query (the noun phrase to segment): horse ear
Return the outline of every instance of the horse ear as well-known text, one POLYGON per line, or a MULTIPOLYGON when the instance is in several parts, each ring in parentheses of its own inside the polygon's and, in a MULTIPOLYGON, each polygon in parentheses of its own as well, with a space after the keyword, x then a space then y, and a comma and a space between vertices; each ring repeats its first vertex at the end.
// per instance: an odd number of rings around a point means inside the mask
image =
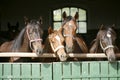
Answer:
POLYGON ((40 24, 44 24, 43 23, 42 20, 43 22, 41 15, 39 19, 40 24))
POLYGON ((104 29, 104 25, 103 24, 100 26, 100 30, 103 30, 104 29))
POLYGON ((74 17, 76 21, 79 17, 79 13, 77 11, 74 17))
POLYGON ((67 16, 66 12, 64 11, 62 15, 63 19, 64 19, 64 21, 67 16))
POLYGON ((48 34, 54 33, 53 32, 53 30, 51 26, 48 28, 48 34))
POLYGON ((25 15, 24 17, 25 25, 27 25, 30 21, 25 15))

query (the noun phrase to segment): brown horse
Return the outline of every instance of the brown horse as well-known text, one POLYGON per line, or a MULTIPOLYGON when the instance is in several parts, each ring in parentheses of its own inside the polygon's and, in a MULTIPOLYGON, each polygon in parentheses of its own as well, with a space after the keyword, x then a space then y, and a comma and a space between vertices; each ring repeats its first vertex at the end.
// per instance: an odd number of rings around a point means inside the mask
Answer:
MULTIPOLYGON (((67 56, 64 48, 64 39, 62 35, 61 30, 52 30, 51 26, 50 28, 49 26, 48 32, 49 34, 45 42, 43 51, 46 53, 54 53, 59 57, 60 61, 66 61, 67 60, 67 56)), ((55 61, 56 61, 56 60, 55 59, 55 61)))
POLYGON ((8 25, 7 23, 8 27, 8 29, 7 34, 10 34, 6 36, 8 36, 8 39, 11 40, 15 39, 16 37, 16 35, 17 37, 20 31, 19 28, 19 23, 17 21, 16 25, 11 25, 8 21, 8 25))
POLYGON ((92 45, 89 51, 91 53, 100 53, 104 52, 107 57, 108 61, 112 62, 116 60, 116 58, 115 54, 118 50, 117 46, 116 45, 116 40, 115 42, 116 38, 116 33, 114 29, 114 25, 110 26, 106 26, 102 25, 101 26, 98 32, 95 40, 93 40, 92 45))
MULTIPOLYGON (((42 53, 43 48, 42 47, 42 34, 43 32, 41 28, 41 18, 38 20, 33 20, 35 19, 29 20, 29 19, 25 17, 25 25, 26 25, 21 31, 17 37, 13 40, 12 41, 3 43, 0 47, 0 52, 33 52, 38 53, 36 54, 42 53)), ((11 62, 18 61, 22 61, 23 58, 11 58, 10 60, 11 62)))
POLYGON ((64 37, 65 41, 65 48, 67 53, 87 53, 88 51, 87 45, 86 44, 84 40, 81 36, 76 35, 76 31, 78 27, 77 24, 77 20, 79 16, 77 11, 74 17, 70 16, 67 16, 65 11, 64 13, 63 11, 63 16, 62 14, 63 20, 62 27, 60 29, 62 28, 62 33, 64 37))

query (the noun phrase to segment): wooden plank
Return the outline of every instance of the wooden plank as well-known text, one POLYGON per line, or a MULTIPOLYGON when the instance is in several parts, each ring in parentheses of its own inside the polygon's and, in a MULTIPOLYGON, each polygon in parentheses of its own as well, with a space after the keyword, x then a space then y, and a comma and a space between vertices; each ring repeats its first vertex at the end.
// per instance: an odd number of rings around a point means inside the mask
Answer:
POLYGON ((62 80, 62 62, 53 62, 53 80, 62 80))
POLYGON ((113 62, 115 63, 109 63, 109 75, 114 77, 110 77, 110 79, 108 80, 118 80, 116 76, 119 75, 117 73, 118 69, 117 62, 113 62))
POLYGON ((71 65, 71 63, 69 62, 65 62, 61 64, 64 64, 62 66, 63 70, 62 71, 63 75, 63 79, 61 80, 71 80, 71 78, 70 77, 66 78, 66 76, 72 76, 71 65))
POLYGON ((12 73, 11 70, 12 72, 11 68, 11 64, 4 64, 3 68, 4 66, 3 71, 3 80, 10 80, 12 76, 12 73))
POLYGON ((18 78, 20 75, 21 69, 20 68, 20 64, 11 64, 12 66, 12 76, 16 78, 13 80, 20 80, 20 78, 18 78))
POLYGON ((71 68, 72 72, 71 74, 73 75, 71 76, 75 78, 72 78, 72 80, 83 80, 77 77, 80 76, 82 72, 82 65, 81 67, 82 63, 78 62, 72 62, 71 65, 72 70, 71 68), (75 76, 76 77, 74 77, 74 76, 75 76))
POLYGON ((100 71, 100 69, 99 62, 90 62, 89 71, 91 72, 89 72, 91 77, 90 80, 100 80, 100 77, 95 77, 101 74, 99 73, 100 71))
POLYGON ((2 78, 2 71, 3 73, 2 69, 3 71, 2 64, 0 64, 0 80, 2 80, 1 76, 2 78))
MULTIPOLYGON (((44 57, 49 58, 53 57, 51 58, 56 58, 56 55, 52 53, 47 54, 49 53, 44 53, 41 55, 40 53, 39 55, 35 53, 31 53, 17 52, 16 53, 10 52, 6 52, 4 53, 0 53, 0 57, 39 57, 44 58, 44 57)), ((107 58, 105 54, 103 53, 96 53, 98 54, 91 53, 81 54, 83 53, 77 54, 79 53, 70 53, 66 55, 70 56, 68 57, 72 57, 83 58, 107 58)), ((117 53, 116 56, 119 57, 120 57, 120 53, 117 53)))
MULTIPOLYGON (((82 76, 86 76, 89 75, 87 76, 91 75, 89 73, 89 63, 87 62, 82 62, 82 65, 79 66, 82 66, 82 76)), ((83 77, 82 80, 89 80, 89 78, 85 77, 83 77)))
POLYGON ((21 64, 21 74, 22 80, 31 80, 31 64, 21 64))
POLYGON ((52 70, 52 63, 45 63, 41 64, 41 73, 42 79, 40 80, 52 80, 52 75, 53 77, 52 70))

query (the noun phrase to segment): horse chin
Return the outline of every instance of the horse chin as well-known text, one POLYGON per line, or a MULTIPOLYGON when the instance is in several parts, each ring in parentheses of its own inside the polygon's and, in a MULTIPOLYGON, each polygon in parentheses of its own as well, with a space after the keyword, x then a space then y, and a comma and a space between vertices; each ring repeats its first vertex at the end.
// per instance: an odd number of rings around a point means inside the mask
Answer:
POLYGON ((58 58, 59 56, 60 61, 66 61, 67 59, 67 55, 64 50, 60 50, 62 51, 58 50, 57 52, 58 58))
POLYGON ((107 58, 109 62, 115 62, 116 61, 116 57, 113 49, 110 49, 106 50, 106 52, 107 58))

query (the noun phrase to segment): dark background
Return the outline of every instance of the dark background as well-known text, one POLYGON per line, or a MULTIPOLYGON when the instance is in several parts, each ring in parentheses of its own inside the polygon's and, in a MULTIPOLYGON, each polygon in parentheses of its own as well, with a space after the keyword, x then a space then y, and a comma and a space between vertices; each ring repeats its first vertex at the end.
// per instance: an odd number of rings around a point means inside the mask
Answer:
MULTIPOLYGON (((0 31, 6 31, 7 29, 7 23, 9 22, 13 25, 15 25, 17 21, 18 23, 19 21, 19 29, 21 30, 24 26, 24 18, 22 17, 27 16, 29 18, 39 18, 39 16, 42 16, 43 18, 43 27, 44 31, 48 31, 47 30, 50 24, 51 26, 52 24, 52 10, 67 6, 73 6, 82 8, 87 10, 87 23, 88 21, 87 28, 87 33, 85 34, 81 34, 87 43, 88 45, 96 35, 98 30, 98 25, 99 27, 102 23, 103 24, 107 25, 106 24, 110 25, 115 24, 117 31, 117 35, 119 35, 120 23, 120 7, 119 0, 0 0, 0 31)), ((116 41, 119 42, 120 40, 116 41)), ((119 39, 119 36, 118 37, 119 39)))

